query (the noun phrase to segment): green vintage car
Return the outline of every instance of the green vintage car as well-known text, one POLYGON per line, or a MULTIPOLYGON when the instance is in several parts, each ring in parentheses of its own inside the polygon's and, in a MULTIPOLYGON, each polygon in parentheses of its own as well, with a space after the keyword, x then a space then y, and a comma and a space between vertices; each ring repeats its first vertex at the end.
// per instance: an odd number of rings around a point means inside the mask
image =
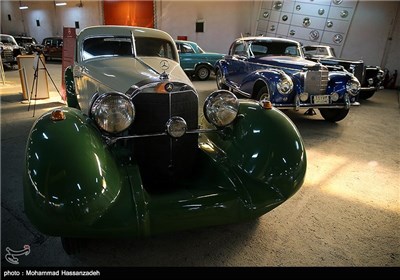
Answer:
POLYGON ((31 129, 27 143, 24 167, 24 200, 25 212, 34 226, 45 235, 60 236, 66 253, 73 253, 80 238, 103 237, 141 237, 180 230, 239 222, 257 218, 281 204, 290 197, 302 186, 306 171, 306 154, 301 136, 295 126, 284 114, 272 107, 270 103, 244 99, 239 101, 231 92, 220 90, 210 93, 204 104, 204 116, 199 117, 197 92, 179 64, 178 52, 171 36, 160 30, 123 26, 96 26, 83 29, 77 37, 75 61, 65 72, 68 106, 51 110, 38 118, 31 129))
POLYGON ((204 51, 197 43, 191 41, 175 40, 178 50, 179 54, 180 64, 189 77, 194 77, 201 81, 209 79, 210 74, 214 72, 215 65, 218 60, 223 58, 224 54, 208 52, 204 51))

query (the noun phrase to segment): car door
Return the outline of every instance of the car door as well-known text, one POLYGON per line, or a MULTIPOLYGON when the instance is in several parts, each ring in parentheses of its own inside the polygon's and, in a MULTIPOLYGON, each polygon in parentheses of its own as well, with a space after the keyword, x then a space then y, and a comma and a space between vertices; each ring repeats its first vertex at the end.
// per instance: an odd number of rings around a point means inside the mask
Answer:
POLYGON ((239 42, 232 46, 230 53, 231 55, 227 66, 228 74, 225 78, 229 84, 239 89, 242 83, 244 78, 248 75, 249 71, 248 59, 249 59, 248 47, 246 42, 239 42))
POLYGON ((190 44, 184 43, 177 43, 178 51, 179 49, 180 64, 181 66, 185 71, 194 70, 196 62, 195 57, 195 51, 190 44))

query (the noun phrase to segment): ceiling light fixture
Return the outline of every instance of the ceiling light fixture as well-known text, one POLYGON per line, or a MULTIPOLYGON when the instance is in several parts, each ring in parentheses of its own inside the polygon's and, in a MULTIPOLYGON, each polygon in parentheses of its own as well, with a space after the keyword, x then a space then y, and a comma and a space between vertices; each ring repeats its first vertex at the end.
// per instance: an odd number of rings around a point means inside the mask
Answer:
POLYGON ((23 6, 20 0, 19 2, 20 6, 19 9, 21 10, 28 9, 28 6, 24 5, 23 6))
POLYGON ((57 6, 65 6, 68 4, 65 2, 60 2, 58 3, 54 4, 57 6))

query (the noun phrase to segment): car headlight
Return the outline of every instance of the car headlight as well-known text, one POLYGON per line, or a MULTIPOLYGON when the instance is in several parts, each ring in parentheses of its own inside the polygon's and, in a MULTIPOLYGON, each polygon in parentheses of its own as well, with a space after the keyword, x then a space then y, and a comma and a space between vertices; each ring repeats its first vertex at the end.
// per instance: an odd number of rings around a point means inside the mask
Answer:
POLYGON ((377 77, 378 80, 383 80, 384 78, 384 71, 382 70, 378 70, 377 77))
POLYGON ((360 83, 357 78, 353 77, 347 82, 346 87, 346 89, 348 93, 354 96, 358 94, 359 91, 361 86, 360 83))
POLYGON ((291 78, 288 75, 284 74, 283 74, 281 79, 280 80, 277 84, 277 90, 282 94, 288 94, 292 91, 293 87, 293 83, 291 78))
POLYGON ((133 104, 130 99, 126 96, 122 94, 118 93, 105 93, 96 99, 92 106, 91 110, 91 114, 99 127, 103 130, 109 133, 117 133, 121 132, 125 130, 133 123, 135 115, 135 109, 133 104))
POLYGON ((223 127, 228 125, 232 123, 235 119, 238 113, 239 107, 239 102, 236 96, 230 92, 226 90, 219 90, 212 93, 206 98, 203 109, 207 121, 213 124, 218 127, 223 127))

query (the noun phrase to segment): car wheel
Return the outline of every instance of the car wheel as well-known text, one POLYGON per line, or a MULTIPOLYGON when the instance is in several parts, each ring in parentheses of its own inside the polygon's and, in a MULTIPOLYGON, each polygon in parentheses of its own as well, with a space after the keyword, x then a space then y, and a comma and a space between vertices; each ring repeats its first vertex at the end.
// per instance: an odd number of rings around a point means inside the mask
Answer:
POLYGON ((359 96, 360 98, 365 100, 370 98, 374 95, 375 91, 360 91, 359 96))
POLYGON ((266 101, 270 101, 271 97, 269 92, 267 86, 263 86, 258 92, 255 98, 256 100, 261 101, 265 100, 266 101))
POLYGON ((217 88, 221 90, 221 89, 226 90, 230 89, 226 86, 223 82, 224 80, 222 72, 219 68, 216 71, 216 78, 217 88))
POLYGON ((210 69, 208 67, 204 66, 200 66, 196 68, 196 76, 199 80, 204 81, 202 80, 207 80, 209 78, 210 74, 210 69))
POLYGON ((332 122, 336 122, 341 120, 345 118, 347 115, 349 111, 349 109, 336 109, 320 108, 319 110, 323 118, 327 121, 332 122))
POLYGON ((69 255, 73 255, 80 252, 81 246, 81 242, 78 238, 61 237, 61 240, 62 246, 65 252, 69 255))

